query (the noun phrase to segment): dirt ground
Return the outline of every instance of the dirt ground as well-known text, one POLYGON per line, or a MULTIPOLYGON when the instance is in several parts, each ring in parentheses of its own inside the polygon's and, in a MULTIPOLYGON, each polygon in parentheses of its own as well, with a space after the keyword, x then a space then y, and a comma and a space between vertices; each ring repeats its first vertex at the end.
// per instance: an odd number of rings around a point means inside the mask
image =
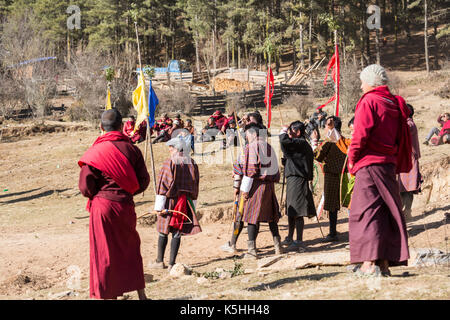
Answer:
MULTIPOLYGON (((449 266, 413 267, 417 250, 423 248, 436 248, 448 253, 448 215, 450 211, 449 169, 450 145, 432 147, 421 144, 422 157, 420 161, 424 180, 422 193, 415 197, 413 208, 413 219, 408 225, 411 259, 408 267, 393 268, 393 277, 370 282, 352 277, 346 270, 345 264, 290 270, 257 272, 257 262, 239 259, 245 251, 247 234, 244 230, 237 244, 240 253, 233 257, 218 248, 230 239, 231 230, 231 209, 233 198, 231 171, 231 161, 239 150, 235 147, 234 154, 221 152, 211 156, 194 156, 200 167, 200 191, 198 207, 203 233, 183 238, 177 262, 190 266, 195 273, 175 280, 169 277, 167 270, 151 270, 147 266, 156 256, 157 233, 151 219, 141 219, 138 224, 146 281, 146 295, 153 299, 403 299, 449 299, 450 271, 449 266), (232 277, 221 279, 214 276, 217 267, 228 271, 237 270, 232 277)), ((11 122, 3 124, 0 148, 1 159, 0 176, 0 299, 89 299, 89 266, 88 213, 85 209, 86 199, 79 193, 77 161, 100 133, 89 124, 46 122, 46 126, 60 126, 53 132, 34 130, 13 131, 18 125, 11 122)), ((420 143, 435 124, 438 113, 450 110, 449 100, 444 100, 432 94, 440 80, 439 76, 428 77, 422 72, 396 72, 405 84, 400 93, 415 107, 420 143)), ((321 243, 321 232, 315 219, 306 220, 304 237, 310 253, 348 252, 348 212, 341 209, 338 227, 342 241, 334 244, 321 243)), ((145 213, 153 207, 154 195, 152 181, 146 192, 135 197, 137 216, 145 213)), ((268 225, 263 224, 257 242, 262 257, 271 257, 274 252, 268 225)), ((154 146, 155 165, 157 172, 167 155, 165 144, 158 144, 154 146)), ((297 119, 295 108, 281 109, 285 122, 297 119)), ((278 134, 280 126, 279 112, 274 110, 272 134, 278 134)), ((280 222, 280 232, 283 239, 287 233, 287 219, 284 215, 280 222)), ((211 144, 198 149, 196 153, 206 153, 218 147, 211 144)), ((320 223, 324 234, 328 232, 328 220, 324 216, 320 223)), ((280 150, 277 136, 270 140, 275 149, 280 150)), ((134 299, 138 296, 133 292, 126 295, 124 299, 134 299)), ((281 183, 276 186, 278 198, 281 193, 281 183)), ((345 125, 350 115, 344 115, 345 125)), ((344 134, 349 135, 348 129, 344 127, 344 134)), ((144 152, 144 144, 139 144, 140 149, 144 152)), ((290 253, 295 256, 303 253, 290 253)))

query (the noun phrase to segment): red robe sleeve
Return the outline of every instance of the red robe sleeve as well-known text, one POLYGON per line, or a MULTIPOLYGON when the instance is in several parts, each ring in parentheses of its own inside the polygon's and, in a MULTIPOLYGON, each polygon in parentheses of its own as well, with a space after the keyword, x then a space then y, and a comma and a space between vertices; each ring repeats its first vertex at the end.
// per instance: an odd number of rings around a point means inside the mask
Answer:
POLYGON ((361 156, 361 152, 366 146, 372 130, 375 124, 375 120, 372 111, 368 102, 366 101, 361 101, 355 112, 354 132, 351 140, 350 149, 348 154, 348 158, 349 164, 353 165, 359 160, 361 156))
POLYGON ((85 165, 81 167, 79 179, 79 189, 82 195, 92 200, 94 196, 98 193, 99 189, 96 182, 100 177, 101 173, 96 169, 88 165, 85 165))

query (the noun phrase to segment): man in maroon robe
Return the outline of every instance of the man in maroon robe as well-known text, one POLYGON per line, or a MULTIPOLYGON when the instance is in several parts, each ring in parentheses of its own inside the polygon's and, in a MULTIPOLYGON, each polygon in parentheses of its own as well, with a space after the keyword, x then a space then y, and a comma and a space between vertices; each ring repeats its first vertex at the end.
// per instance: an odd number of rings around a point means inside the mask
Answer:
POLYGON ((141 151, 131 143, 129 138, 122 133, 122 117, 116 109, 104 111, 101 118, 101 127, 106 133, 98 138, 91 147, 87 150, 78 163, 80 167, 79 189, 84 196, 88 198, 87 209, 90 214, 89 230, 90 248, 90 297, 100 299, 114 299, 126 292, 137 290, 139 299, 146 299, 143 265, 140 249, 140 238, 136 230, 136 216, 133 195, 143 192, 148 186, 150 179, 141 151))
POLYGON ((408 242, 405 219, 402 213, 402 206, 396 173, 407 172, 411 170, 411 139, 407 122, 409 111, 403 98, 391 94, 386 84, 388 80, 384 68, 378 65, 370 65, 361 72, 362 89, 364 94, 358 103, 355 110, 354 130, 348 155, 348 165, 350 173, 356 176, 349 219, 350 261, 355 264, 362 263, 360 267, 355 270, 358 275, 390 275, 389 266, 398 265, 406 265, 409 258, 408 242))

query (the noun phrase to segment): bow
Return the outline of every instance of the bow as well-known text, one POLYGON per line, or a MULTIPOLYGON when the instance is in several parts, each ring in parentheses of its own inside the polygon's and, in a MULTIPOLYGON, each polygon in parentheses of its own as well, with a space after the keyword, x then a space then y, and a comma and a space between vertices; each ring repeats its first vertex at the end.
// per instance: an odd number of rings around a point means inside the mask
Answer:
MULTIPOLYGON (((184 213, 179 211, 166 209, 161 212, 164 212, 165 214, 170 213, 177 213, 182 215, 188 219, 189 220, 188 224, 189 223, 193 224, 193 221, 184 213)), ((151 214, 160 214, 160 212, 158 211, 151 211, 153 212, 148 212, 138 217, 137 219, 139 219, 151 214)))

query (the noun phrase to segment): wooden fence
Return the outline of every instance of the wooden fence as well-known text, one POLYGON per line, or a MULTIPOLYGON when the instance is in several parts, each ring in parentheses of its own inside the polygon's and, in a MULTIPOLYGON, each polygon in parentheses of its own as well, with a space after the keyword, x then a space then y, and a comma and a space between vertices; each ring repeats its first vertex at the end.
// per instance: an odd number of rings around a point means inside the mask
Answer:
MULTIPOLYGON (((228 93, 212 96, 198 96, 196 105, 191 112, 192 115, 207 115, 212 114, 215 110, 226 111, 227 100, 233 98, 233 96, 238 98, 245 107, 253 109, 265 107, 264 101, 265 95, 265 90, 263 89, 257 90, 245 91, 237 93, 228 93)), ((288 85, 282 84, 278 86, 275 86, 272 101, 272 105, 276 105, 281 104, 284 98, 293 94, 306 95, 309 93, 308 87, 304 85, 288 85)))

